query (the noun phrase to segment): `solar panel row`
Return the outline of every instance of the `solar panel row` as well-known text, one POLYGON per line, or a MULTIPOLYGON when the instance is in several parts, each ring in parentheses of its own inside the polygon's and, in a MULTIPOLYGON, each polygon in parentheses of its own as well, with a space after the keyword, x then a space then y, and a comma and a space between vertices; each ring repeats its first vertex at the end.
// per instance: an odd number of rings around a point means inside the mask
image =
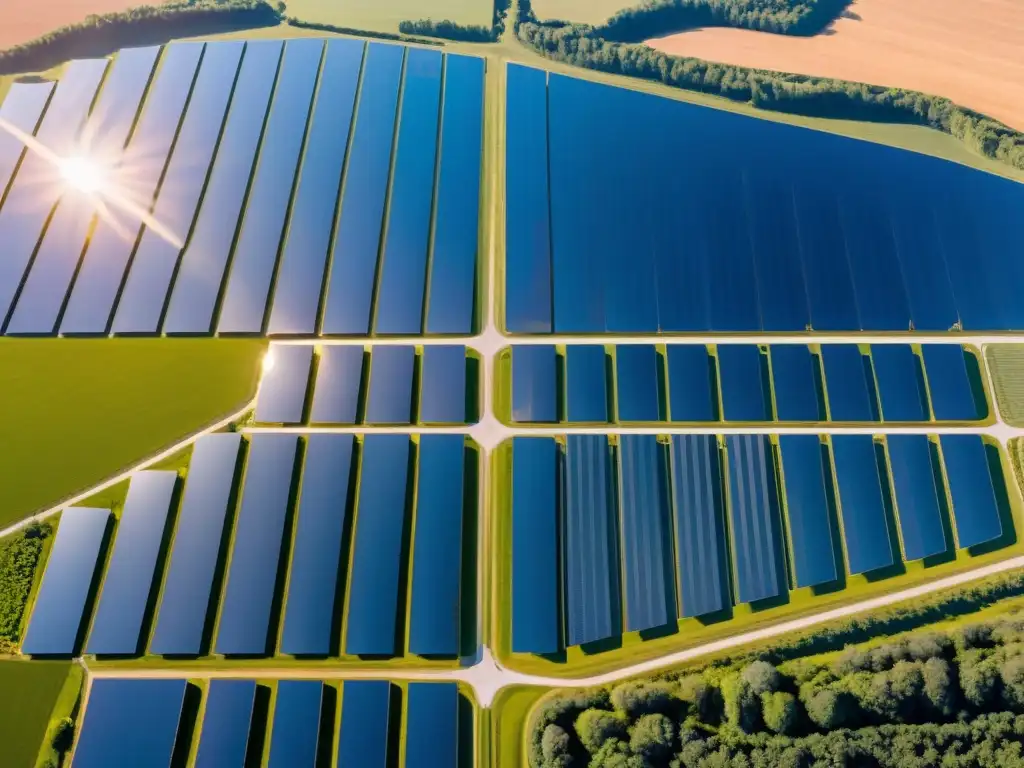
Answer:
POLYGON ((397 345, 375 346, 371 351, 360 346, 326 345, 314 357, 314 346, 308 345, 276 344, 271 346, 257 401, 255 418, 258 423, 345 425, 365 423, 378 425, 425 424, 464 424, 476 419, 478 394, 469 375, 475 361, 463 345, 426 345, 418 352, 414 346, 397 345))
POLYGON ((719 344, 712 355, 704 344, 670 344, 661 349, 655 345, 625 344, 607 348, 600 345, 568 345, 563 355, 552 345, 515 345, 511 348, 512 420, 519 423, 566 423, 737 422, 848 422, 881 421, 905 423, 936 421, 976 421, 988 417, 988 406, 981 385, 979 361, 973 352, 957 344, 924 344, 919 355, 909 344, 876 344, 863 351, 856 344, 826 344, 816 348, 798 344, 719 344))
MULTIPOLYGON (((174 44, 122 51, 109 67, 107 59, 72 62, 56 86, 14 88, 3 106, 4 117, 31 134, 60 156, 87 155, 113 167, 114 185, 140 205, 127 206, 109 194, 116 218, 97 217, 93 200, 64 188, 52 163, 31 152, 18 171, 0 215, 0 230, 7 254, 0 278, 0 329, 19 335, 133 334, 470 334, 475 324, 484 59, 355 40, 297 40, 174 44)), ((7 187, 23 151, 20 143, 6 140, 0 146, 0 186, 7 187)))
POLYGON ((507 100, 505 325, 513 333, 583 333, 778 332, 1007 330, 1024 328, 1024 311, 1016 298, 1024 286, 1024 269, 1009 255, 1020 250, 1020 236, 1009 223, 1024 197, 1019 183, 950 162, 916 153, 510 64, 507 100), (736 146, 772 146, 770 157, 734 152, 736 146), (629 138, 639 130, 646 140, 639 149, 629 138))
MULTIPOLYGON (((176 509, 177 472, 149 471, 134 474, 116 533, 85 652, 98 655, 132 656, 144 651, 167 656, 220 655, 258 657, 278 652, 292 656, 374 655, 458 656, 473 608, 462 601, 465 571, 474 528, 476 454, 461 435, 373 435, 358 440, 352 434, 254 434, 245 442, 238 433, 204 436, 195 445, 180 504, 176 509), (150 641, 149 626, 151 614, 156 622, 150 641)), ((89 606, 110 514, 107 510, 71 508, 64 513, 23 646, 25 654, 66 656, 76 654, 92 613, 89 606)))
POLYGON ((764 435, 736 434, 720 438, 710 435, 618 435, 611 444, 607 435, 513 438, 506 457, 511 459, 511 651, 547 655, 630 632, 672 625, 676 619, 713 614, 732 605, 775 599, 794 589, 830 584, 846 574, 860 574, 966 547, 996 543, 1009 526, 1000 498, 1003 479, 998 450, 975 435, 891 435, 881 439, 866 435, 781 435, 776 442, 764 435), (944 532, 955 528, 955 543, 944 532))
POLYGON ((204 698, 199 689, 183 679, 158 680, 103 678, 93 681, 74 757, 74 768, 117 765, 170 766, 182 757, 191 741, 198 741, 195 762, 196 768, 237 768, 264 760, 275 768, 311 767, 336 755, 337 765, 377 768, 399 763, 399 732, 405 735, 405 763, 407 767, 457 768, 473 750, 473 731, 464 727, 464 714, 472 705, 455 683, 413 682, 401 687, 386 680, 346 681, 336 687, 317 680, 280 680, 273 691, 253 680, 211 680, 204 698), (340 727, 334 728, 336 711, 340 709, 340 727))

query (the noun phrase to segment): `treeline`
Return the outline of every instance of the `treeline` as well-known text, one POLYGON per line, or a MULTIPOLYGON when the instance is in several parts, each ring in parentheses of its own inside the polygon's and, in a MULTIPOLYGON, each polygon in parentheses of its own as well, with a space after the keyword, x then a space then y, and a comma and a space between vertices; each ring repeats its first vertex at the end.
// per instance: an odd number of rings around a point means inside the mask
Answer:
POLYGON ((449 20, 436 21, 431 19, 407 20, 400 22, 399 29, 403 34, 422 35, 464 42, 485 43, 498 42, 504 33, 506 19, 511 0, 495 0, 494 13, 491 28, 480 25, 465 25, 449 20))
POLYGON ((82 22, 63 27, 24 44, 0 51, 0 75, 43 70, 73 58, 83 58, 109 54, 123 47, 166 42, 177 37, 200 35, 241 29, 278 25, 281 20, 281 11, 264 0, 181 0, 164 5, 136 7, 122 12, 89 16, 82 22))
POLYGON ((332 33, 374 38, 384 40, 437 46, 442 44, 437 41, 412 37, 394 33, 355 29, 331 24, 307 21, 291 16, 283 16, 283 20, 290 26, 332 33))
POLYGON ((20 628, 45 540, 53 530, 46 523, 29 526, 21 533, 0 543, 0 653, 15 653, 20 640, 20 628))
POLYGON ((650 38, 697 27, 724 26, 791 35, 814 35, 824 30, 849 6, 852 0, 650 0, 639 5, 619 11, 594 31, 602 38, 620 42, 639 42, 650 38))
POLYGON ((881 766, 885 768, 995 766, 1024 768, 1024 620, 1015 616, 966 626, 947 633, 920 632, 868 649, 849 648, 831 663, 809 658, 779 667, 761 658, 739 668, 714 666, 678 679, 630 681, 608 689, 575 692, 549 700, 532 722, 530 757, 533 768, 614 767, 632 768, 738 766, 754 768, 785 766, 881 766))
POLYGON ((802 75, 786 74, 713 63, 693 58, 668 55, 644 45, 612 42, 602 38, 591 28, 580 25, 551 25, 537 22, 527 0, 521 0, 521 12, 515 28, 520 41, 547 58, 577 66, 609 73, 658 81, 673 87, 719 96, 767 110, 817 117, 904 123, 927 126, 952 135, 977 153, 1024 170, 1024 135, 992 119, 961 107, 946 99, 914 91, 802 75))

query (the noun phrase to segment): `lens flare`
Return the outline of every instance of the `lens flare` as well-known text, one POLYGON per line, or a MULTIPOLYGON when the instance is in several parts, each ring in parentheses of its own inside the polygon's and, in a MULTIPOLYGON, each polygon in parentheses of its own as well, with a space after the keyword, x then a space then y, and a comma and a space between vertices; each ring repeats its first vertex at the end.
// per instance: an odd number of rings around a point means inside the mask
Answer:
POLYGON ((78 191, 88 194, 93 195, 102 193, 106 186, 106 171, 88 157, 80 156, 72 156, 59 161, 59 170, 65 182, 78 191))

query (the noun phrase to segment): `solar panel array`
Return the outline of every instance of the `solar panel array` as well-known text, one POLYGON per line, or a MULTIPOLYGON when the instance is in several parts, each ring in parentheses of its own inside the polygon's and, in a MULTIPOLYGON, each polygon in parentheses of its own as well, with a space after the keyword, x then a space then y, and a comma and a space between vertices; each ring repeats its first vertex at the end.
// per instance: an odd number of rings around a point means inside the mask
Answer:
POLYGON ((394 683, 387 680, 361 680, 339 683, 316 680, 282 680, 271 684, 244 679, 212 679, 205 690, 185 679, 132 679, 101 677, 93 680, 72 762, 73 768, 88 768, 115 765, 151 766, 183 764, 194 744, 196 768, 237 768, 262 762, 272 768, 293 768, 337 761, 338 766, 397 766, 404 751, 405 768, 466 768, 473 764, 474 732, 471 701, 455 683, 435 682, 394 683), (404 733, 406 746, 402 749, 400 737, 404 733))
POLYGON ((58 83, 16 83, 0 109, 0 115, 62 157, 87 155, 110 167, 114 182, 100 191, 113 216, 96 218, 92 199, 62 182, 54 164, 6 136, 0 142, 0 230, 6 253, 0 269, 0 328, 8 335, 149 335, 166 334, 373 335, 470 334, 475 328, 484 59, 359 40, 309 39, 181 43, 122 51, 116 58, 71 62, 58 83))
POLYGON ((569 423, 598 424, 700 423, 705 422, 891 422, 895 423, 974 422, 988 418, 989 410, 976 354, 958 344, 924 344, 917 353, 909 344, 876 344, 862 347, 852 344, 784 345, 718 344, 713 354, 705 344, 567 345, 562 353, 552 345, 514 345, 510 348, 511 422, 519 424, 569 423))
POLYGON ((1005 489, 998 449, 977 435, 899 435, 841 434, 731 435, 571 434, 565 437, 514 437, 504 456, 511 464, 511 651, 551 656, 575 645, 594 646, 624 633, 673 630, 680 618, 725 616, 736 604, 770 605, 787 600, 790 590, 839 584, 849 575, 875 573, 906 561, 948 556, 956 549, 996 545, 1012 528, 1001 489, 1005 489))
POLYGON ((1022 235, 1013 225, 1024 203, 1024 187, 1010 180, 918 153, 678 101, 510 63, 507 70, 505 326, 511 333, 668 333, 705 332, 1000 331, 1024 329, 1022 235), (770 147, 770 151, 743 151, 751 147, 770 147))
POLYGON ((69 507, 63 514, 23 644, 23 652, 37 656, 75 656, 80 650, 93 655, 127 657, 146 653, 172 657, 215 655, 237 657, 417 656, 453 659, 460 655, 475 623, 475 596, 476 448, 461 435, 341 434, 218 434, 197 440, 184 482, 174 472, 144 471, 132 476, 125 505, 110 542, 106 570, 101 574, 110 511, 69 507))

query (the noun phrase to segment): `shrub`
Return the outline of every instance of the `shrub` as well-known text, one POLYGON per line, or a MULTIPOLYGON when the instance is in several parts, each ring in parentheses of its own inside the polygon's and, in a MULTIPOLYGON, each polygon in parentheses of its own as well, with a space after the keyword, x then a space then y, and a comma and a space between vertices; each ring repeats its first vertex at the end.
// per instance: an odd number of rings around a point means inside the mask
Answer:
POLYGON ((578 737, 586 750, 592 754, 597 752, 610 738, 623 738, 626 734, 626 719, 618 714, 598 709, 588 709, 579 716, 575 723, 575 729, 578 737))
POLYGON ((630 748, 636 754, 652 760, 657 760, 670 754, 674 743, 675 733, 675 727, 672 721, 666 716, 662 714, 647 714, 640 716, 630 730, 630 748))
POLYGON ((806 709, 809 717, 813 723, 823 730, 829 731, 854 726, 856 714, 855 702, 848 693, 831 689, 826 689, 815 693, 806 702, 806 709))
POLYGON ((800 714, 799 705, 796 699, 792 694, 785 692, 763 693, 762 698, 763 719, 766 726, 775 733, 783 735, 792 735, 800 726, 800 714))
POLYGON ((610 698, 613 707, 630 718, 635 718, 642 715, 658 713, 665 714, 671 714, 678 704, 678 700, 675 696, 671 685, 667 683, 658 681, 650 682, 642 681, 638 682, 630 681, 621 684, 612 689, 610 698))
POLYGON ((748 665, 743 671, 741 676, 743 680, 749 687, 752 694, 759 696, 766 693, 770 693, 778 690, 781 684, 781 677, 775 666, 766 661, 758 660, 748 665))
POLYGON ((570 742, 570 736, 564 729, 557 725, 551 724, 544 729, 542 740, 542 752, 545 766, 549 768, 563 768, 571 765, 570 742))

